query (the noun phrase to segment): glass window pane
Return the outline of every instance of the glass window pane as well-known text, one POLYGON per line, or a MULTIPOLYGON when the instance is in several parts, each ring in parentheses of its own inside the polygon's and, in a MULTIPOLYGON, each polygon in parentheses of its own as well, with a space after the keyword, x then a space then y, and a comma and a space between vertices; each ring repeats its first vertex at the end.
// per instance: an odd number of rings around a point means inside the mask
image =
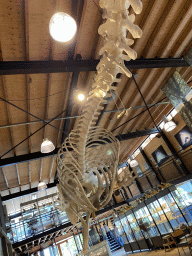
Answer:
POLYGON ((183 214, 187 220, 190 226, 191 224, 192 226, 192 180, 190 180, 188 181, 183 183, 176 186, 177 188, 178 189, 171 193, 174 197, 177 203, 182 211, 183 214))
POLYGON ((158 236, 159 234, 158 230, 154 223, 152 218, 147 208, 148 207, 143 207, 143 208, 135 212, 135 214, 137 218, 139 225, 140 229, 143 230, 144 234, 146 238, 149 237, 158 236))
POLYGON ((121 219, 121 222, 123 226, 129 241, 129 242, 133 242, 136 241, 134 235, 128 222, 128 221, 127 217, 123 217, 125 218, 121 219))
POLYGON ((134 233, 135 238, 137 239, 135 240, 139 240, 143 239, 143 236, 137 223, 135 218, 133 214, 131 214, 127 216, 131 229, 134 233))
POLYGON ((148 208, 153 218, 156 223, 161 234, 161 235, 169 233, 173 230, 172 229, 168 222, 167 221, 166 217, 163 212, 158 202, 159 201, 154 201, 154 202, 148 205, 148 208))

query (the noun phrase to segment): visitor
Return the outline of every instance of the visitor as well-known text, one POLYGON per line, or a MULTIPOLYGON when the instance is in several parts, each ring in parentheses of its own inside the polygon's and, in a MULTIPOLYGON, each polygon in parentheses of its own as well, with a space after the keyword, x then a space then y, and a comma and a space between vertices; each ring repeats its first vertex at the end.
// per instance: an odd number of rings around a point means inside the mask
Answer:
POLYGON ((110 235, 110 230, 108 226, 104 223, 103 224, 107 235, 110 235))
POLYGON ((124 244, 124 242, 122 238, 119 233, 119 231, 115 224, 114 225, 114 232, 116 239, 115 239, 118 244, 122 247, 124 244))
POLYGON ((104 227, 101 227, 101 231, 103 238, 103 240, 106 240, 107 239, 107 235, 104 227))

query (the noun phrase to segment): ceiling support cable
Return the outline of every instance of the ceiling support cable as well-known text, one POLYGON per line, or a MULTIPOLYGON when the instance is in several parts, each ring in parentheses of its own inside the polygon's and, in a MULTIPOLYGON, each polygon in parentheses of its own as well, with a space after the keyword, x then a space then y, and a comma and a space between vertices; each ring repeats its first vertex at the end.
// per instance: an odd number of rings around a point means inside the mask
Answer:
POLYGON ((53 121, 58 117, 67 111, 65 110, 63 111, 55 117, 53 118, 48 122, 47 122, 41 127, 37 130, 31 134, 26 138, 16 145, 9 150, 0 157, 1 158, 8 154, 10 152, 14 149, 20 145, 25 141, 27 140, 32 136, 42 129, 47 125, 53 121))
MULTIPOLYGON (((118 109, 105 111, 104 113, 108 113, 119 112, 125 110, 130 110, 142 108, 147 107, 145 105, 141 105, 141 106, 130 107, 128 108, 118 109)), ((163 102, 151 104, 148 104, 148 107, 153 107, 155 104, 155 106, 160 105, 168 104, 171 102, 167 101, 169 102, 163 102)))
MULTIPOLYGON (((48 120, 38 121, 25 122, 21 123, 12 124, 8 125, 0 126, 0 129, 3 128, 18 127, 16 126, 29 125, 39 123, 45 122, 49 122, 50 120, 49 118, 48 120)), ((72 119, 80 117, 80 115, 75 115, 77 116, 68 116, 55 119, 55 121, 63 120, 68 119, 72 119)), ((153 107, 155 104, 155 106, 160 105, 168 104, 171 102, 161 102, 159 103, 149 104, 148 107, 153 107)), ((107 113, 118 112, 124 110, 122 109, 117 109, 113 110, 108 110, 104 112, 104 114, 107 113)), ((131 107, 131 108, 132 109, 136 109, 143 108, 146 106, 142 105, 140 106, 131 107)), ((125 108, 125 110, 126 110, 130 109, 130 108, 125 108)))
POLYGON ((139 92, 139 94, 140 94, 142 99, 144 103, 151 118, 154 124, 157 129, 157 131, 158 129, 160 133, 160 128, 157 126, 153 117, 147 104, 142 93, 141 92, 141 91, 135 79, 134 74, 132 74, 132 77, 135 84, 139 92))
POLYGON ((8 104, 9 104, 27 114, 37 119, 42 122, 43 122, 48 125, 62 132, 63 133, 65 132, 61 130, 57 127, 56 127, 48 122, 38 117, 23 109, 10 102, 5 99, 4 100, 1 96, 0 99, 1 100, 7 103, 8 104))
POLYGON ((164 98, 160 100, 156 103, 151 105, 151 106, 141 112, 133 117, 122 124, 118 126, 111 131, 112 132, 126 124, 134 119, 147 111, 149 110, 148 109, 153 108, 152 107, 157 105, 157 103, 160 103, 162 101, 166 99, 166 97, 164 97, 164 98))

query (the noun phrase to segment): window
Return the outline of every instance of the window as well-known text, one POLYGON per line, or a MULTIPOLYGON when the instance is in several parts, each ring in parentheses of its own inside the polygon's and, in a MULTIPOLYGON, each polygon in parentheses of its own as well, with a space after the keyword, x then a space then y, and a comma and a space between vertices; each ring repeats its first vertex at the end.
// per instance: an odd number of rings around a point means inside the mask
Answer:
POLYGON ((140 153, 140 149, 137 149, 132 155, 133 158, 135 159, 138 154, 140 153))
POLYGON ((143 149, 148 145, 150 141, 151 141, 149 137, 142 143, 141 148, 142 146, 142 150, 143 149))
POLYGON ((33 200, 37 199, 37 195, 35 194, 32 195, 32 200, 33 200))
POLYGON ((143 175, 143 173, 138 164, 135 168, 136 171, 139 177, 142 177, 143 175))

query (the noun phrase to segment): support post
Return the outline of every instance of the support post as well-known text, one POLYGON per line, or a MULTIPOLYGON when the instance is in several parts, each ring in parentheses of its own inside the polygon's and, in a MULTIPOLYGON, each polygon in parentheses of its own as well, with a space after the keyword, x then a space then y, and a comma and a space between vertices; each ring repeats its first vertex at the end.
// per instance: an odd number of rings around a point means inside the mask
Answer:
POLYGON ((8 250, 6 241, 5 237, 2 237, 1 240, 2 250, 3 252, 3 256, 10 256, 8 254, 8 250))
POLYGON ((117 204, 117 203, 116 199, 114 195, 112 195, 112 197, 114 201, 115 204, 117 204))
POLYGON ((124 193, 125 198, 128 199, 129 199, 127 192, 123 186, 122 189, 124 193))
POLYGON ((191 48, 187 54, 184 58, 191 67, 192 65, 192 46, 191 48))
POLYGON ((149 182, 150 187, 153 188, 153 185, 150 180, 148 176, 146 175, 144 176, 146 177, 148 184, 149 182))
POLYGON ((44 253, 43 249, 41 250, 40 251, 40 256, 45 256, 44 253))
MULTIPOLYGON (((184 173, 186 175, 190 174, 190 173, 186 166, 176 151, 167 137, 163 131, 161 129, 160 133, 164 141, 170 150, 172 154, 173 154, 176 159, 179 159, 180 163, 181 163, 180 166, 184 173)), ((183 173, 179 173, 182 174, 183 176, 183 173)), ((178 170, 179 172, 179 169, 178 170)))
POLYGON ((60 244, 58 246, 59 256, 63 256, 62 253, 61 249, 60 244))
POLYGON ((128 185, 127 188, 132 198, 133 198, 133 195, 128 185))
POLYGON ((144 192, 137 178, 135 178, 135 184, 136 184, 138 189, 141 195, 143 192, 144 192))
POLYGON ((140 146, 139 148, 141 153, 146 162, 150 169, 155 175, 155 178, 158 184, 162 183, 161 182, 161 181, 156 171, 148 157, 145 152, 140 146))

